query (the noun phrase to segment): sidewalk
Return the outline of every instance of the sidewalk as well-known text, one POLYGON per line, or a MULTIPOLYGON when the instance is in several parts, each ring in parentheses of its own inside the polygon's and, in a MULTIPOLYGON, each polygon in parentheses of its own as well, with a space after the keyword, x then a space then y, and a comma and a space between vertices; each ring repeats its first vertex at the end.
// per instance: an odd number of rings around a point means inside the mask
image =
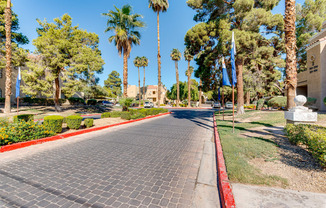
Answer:
POLYGON ((297 191, 278 188, 264 187, 248 185, 233 183, 232 186, 234 196, 237 208, 326 208, 326 194, 307 192, 301 192, 297 191))

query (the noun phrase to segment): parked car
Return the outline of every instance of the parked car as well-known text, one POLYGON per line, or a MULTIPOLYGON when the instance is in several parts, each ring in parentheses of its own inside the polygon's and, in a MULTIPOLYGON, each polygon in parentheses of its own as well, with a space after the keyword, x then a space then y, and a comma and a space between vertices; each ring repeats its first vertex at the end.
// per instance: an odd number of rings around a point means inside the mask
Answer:
POLYGON ((152 108, 153 107, 153 103, 149 102, 145 102, 144 104, 144 108, 152 108))
POLYGON ((220 102, 214 102, 212 105, 213 108, 221 108, 221 106, 220 102))
POLYGON ((114 105, 114 103, 107 101, 101 101, 101 103, 100 104, 104 106, 113 107, 114 105))
POLYGON ((226 102, 225 107, 226 108, 232 109, 233 107, 233 106, 232 102, 226 102))

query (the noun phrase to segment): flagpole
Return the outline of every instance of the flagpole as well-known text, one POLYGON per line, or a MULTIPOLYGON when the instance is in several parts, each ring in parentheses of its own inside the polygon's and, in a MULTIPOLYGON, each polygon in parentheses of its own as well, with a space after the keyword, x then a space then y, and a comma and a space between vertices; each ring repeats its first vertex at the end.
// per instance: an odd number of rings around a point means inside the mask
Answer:
POLYGON ((235 122, 234 117, 234 85, 232 85, 232 97, 233 111, 233 134, 234 132, 234 122, 235 124, 234 120, 235 122))
POLYGON ((223 113, 223 122, 224 120, 224 111, 225 107, 224 100, 224 86, 222 86, 222 99, 223 113))

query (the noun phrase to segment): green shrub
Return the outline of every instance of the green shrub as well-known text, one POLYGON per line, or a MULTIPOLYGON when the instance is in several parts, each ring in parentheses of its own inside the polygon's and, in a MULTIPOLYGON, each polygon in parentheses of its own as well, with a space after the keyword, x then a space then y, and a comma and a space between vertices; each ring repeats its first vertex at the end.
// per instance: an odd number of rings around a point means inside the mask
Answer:
POLYGON ((86 128, 89 128, 93 126, 94 120, 95 119, 89 118, 88 118, 84 120, 84 124, 86 128))
POLYGON ((113 111, 110 113, 110 117, 115 118, 122 116, 121 115, 121 111, 113 111))
POLYGON ((138 113, 131 115, 131 119, 138 119, 146 117, 146 115, 142 113, 138 112, 138 113))
POLYGON ((252 104, 248 105, 244 105, 244 107, 245 109, 249 109, 256 110, 256 105, 252 104))
POLYGON ((294 144, 302 144, 306 145, 309 151, 313 156, 319 163, 321 166, 326 167, 326 128, 324 127, 312 125, 302 125, 304 124, 298 125, 297 125, 290 124, 286 125, 285 130, 290 142, 294 144))
POLYGON ((14 143, 28 141, 47 137, 55 135, 55 132, 50 129, 48 125, 42 124, 37 124, 36 122, 32 121, 25 122, 25 121, 21 119, 19 123, 10 123, 8 126, 0 127, 0 146, 7 145, 14 143))
POLYGON ((326 106, 326 96, 323 100, 323 101, 326 106))
POLYGON ((119 102, 123 108, 123 111, 127 111, 131 104, 132 104, 133 100, 132 98, 123 98, 119 100, 119 102))
POLYGON ((47 126, 50 130, 56 133, 61 133, 62 131, 62 126, 64 118, 63 116, 55 115, 50 115, 52 116, 48 116, 44 117, 44 121, 43 124, 47 126))
POLYGON ((271 99, 268 102, 268 106, 275 108, 285 108, 287 105, 287 98, 285 97, 275 97, 271 99))
POLYGON ((107 118, 111 117, 111 113, 109 112, 105 112, 101 114, 101 118, 107 118))
POLYGON ((257 103, 257 110, 261 110, 262 109, 264 105, 265 99, 259 99, 257 103))
POLYGON ((140 110, 133 109, 129 109, 128 111, 130 114, 131 115, 136 113, 140 110))
POLYGON ((9 125, 9 121, 8 118, 0 118, 0 127, 8 126, 9 125))
POLYGON ((76 115, 72 115, 67 117, 66 118, 67 127, 70 129, 79 129, 81 125, 81 123, 83 119, 81 116, 76 115))
POLYGON ((85 104, 85 100, 81 98, 69 97, 71 98, 68 98, 69 103, 72 105, 85 104))
POLYGON ((96 105, 97 104, 97 100, 93 99, 89 99, 88 101, 87 99, 87 105, 96 105))
POLYGON ((124 112, 122 112, 120 116, 121 116, 122 119, 129 120, 131 119, 131 113, 126 111, 124 112))
POLYGON ((13 122, 16 123, 22 120, 26 122, 31 121, 35 120, 34 119, 34 115, 32 114, 20 114, 22 115, 17 115, 13 117, 13 122))

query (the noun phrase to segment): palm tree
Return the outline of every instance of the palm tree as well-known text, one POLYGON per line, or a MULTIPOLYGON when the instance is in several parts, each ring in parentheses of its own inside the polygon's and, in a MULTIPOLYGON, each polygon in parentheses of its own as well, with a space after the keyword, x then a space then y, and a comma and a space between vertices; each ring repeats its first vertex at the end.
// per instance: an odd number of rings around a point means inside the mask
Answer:
POLYGON ((123 95, 126 99, 127 95, 128 75, 128 59, 130 55, 131 49, 133 45, 140 45, 140 39, 141 35, 137 29, 145 26, 144 22, 143 22, 138 19, 143 17, 139 14, 131 14, 133 8, 129 5, 125 5, 120 9, 115 7, 116 12, 111 10, 107 13, 101 14, 108 17, 107 26, 105 32, 114 31, 114 35, 108 38, 110 43, 113 42, 117 48, 120 56, 123 52, 123 82, 124 90, 123 95))
POLYGON ((202 80, 200 77, 199 90, 199 107, 201 107, 202 101, 202 80))
POLYGON ((188 107, 191 107, 190 102, 191 98, 190 93, 190 82, 191 74, 193 73, 193 69, 194 69, 192 66, 192 72, 190 69, 190 63, 193 59, 194 57, 187 48, 184 52, 184 56, 186 61, 188 61, 188 70, 186 72, 186 76, 188 76, 188 93, 189 91, 188 96, 188 107))
POLYGON ((188 78, 188 107, 191 107, 190 103, 191 101, 191 76, 194 70, 194 67, 190 66, 188 66, 188 71, 187 69, 185 73, 188 78))
POLYGON ((12 82, 11 75, 12 77, 11 62, 12 53, 11 42, 11 33, 12 19, 11 4, 11 0, 7 0, 7 6, 5 10, 5 23, 6 41, 5 45, 6 49, 6 73, 5 102, 5 107, 4 111, 7 115, 8 114, 11 112, 11 90, 12 82))
POLYGON ((142 57, 141 58, 141 66, 142 66, 144 70, 144 74, 143 87, 143 104, 145 100, 145 67, 149 66, 148 65, 148 59, 144 56, 142 57))
POLYGON ((157 54, 158 62, 158 106, 160 106, 161 94, 161 89, 162 85, 161 80, 161 62, 160 47, 160 43, 159 24, 159 13, 162 12, 166 12, 169 6, 168 0, 149 0, 149 8, 150 8, 154 9, 152 10, 157 13, 157 27, 158 45, 158 56, 157 54))
POLYGON ((141 104, 141 97, 140 82, 140 72, 139 67, 143 66, 142 65, 142 61, 141 57, 137 56, 134 60, 133 64, 134 62, 134 64, 138 69, 138 75, 139 81, 138 79, 139 89, 139 107, 141 104))
POLYGON ((180 96, 179 91, 179 77, 178 66, 178 62, 181 58, 182 56, 179 50, 177 49, 173 49, 170 55, 172 60, 175 61, 176 74, 177 88, 177 99, 176 104, 178 108, 179 106, 179 100, 180 96))
POLYGON ((296 28, 295 24, 296 20, 295 0, 285 0, 285 16, 284 20, 285 24, 285 44, 287 56, 286 57, 286 76, 287 98, 287 108, 290 109, 294 107, 295 107, 294 98, 296 93, 297 79, 297 73, 296 50, 296 28))

